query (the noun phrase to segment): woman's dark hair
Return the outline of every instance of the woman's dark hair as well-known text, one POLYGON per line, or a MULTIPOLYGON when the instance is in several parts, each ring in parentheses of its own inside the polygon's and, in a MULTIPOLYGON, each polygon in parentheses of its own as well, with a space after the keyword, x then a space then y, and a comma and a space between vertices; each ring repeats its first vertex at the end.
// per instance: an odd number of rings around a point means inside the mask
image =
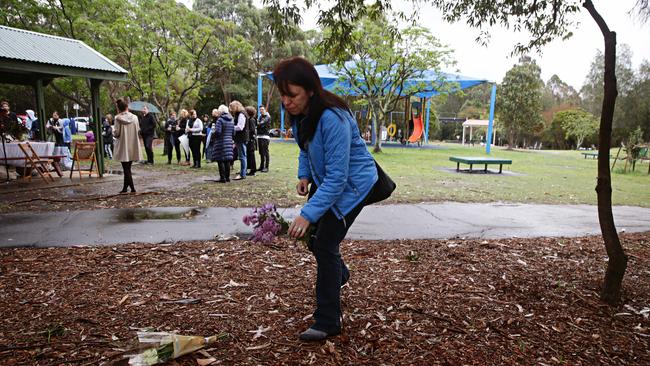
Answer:
POLYGON ((254 107, 250 106, 246 106, 245 109, 246 112, 249 118, 251 118, 255 116, 256 114, 256 109, 254 107))
POLYGON ((128 103, 122 98, 121 98, 116 101, 117 108, 119 112, 124 112, 128 107, 128 103))
POLYGON ((289 84, 297 85, 303 88, 308 92, 314 92, 309 101, 308 110, 308 114, 301 123, 299 127, 299 146, 304 150, 305 143, 311 141, 316 130, 319 120, 326 108, 340 108, 349 112, 349 108, 346 102, 338 96, 328 91, 323 89, 321 81, 315 68, 309 61, 301 57, 291 57, 280 62, 276 66, 273 72, 273 77, 276 85, 282 95, 292 95, 289 91, 289 84))

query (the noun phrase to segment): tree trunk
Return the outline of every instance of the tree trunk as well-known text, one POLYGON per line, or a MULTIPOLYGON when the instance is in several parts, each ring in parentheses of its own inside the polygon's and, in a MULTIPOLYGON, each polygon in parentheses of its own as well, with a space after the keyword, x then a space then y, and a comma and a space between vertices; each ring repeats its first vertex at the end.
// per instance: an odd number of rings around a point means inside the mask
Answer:
POLYGON ((598 173, 596 190, 597 194, 599 222, 607 254, 609 259, 602 289, 600 296, 602 300, 611 305, 615 304, 620 300, 622 284, 627 265, 627 257, 624 252, 617 234, 613 216, 611 196, 612 192, 611 183, 611 177, 609 165, 609 156, 613 116, 617 94, 617 82, 615 73, 616 55, 616 33, 609 30, 608 26, 600 15, 595 9, 591 0, 586 0, 583 5, 588 11, 600 28, 604 38, 605 52, 604 96, 603 100, 600 125, 599 138, 598 173))
POLYGON ((375 134, 375 140, 374 142, 373 153, 378 153, 382 152, 381 143, 381 127, 383 124, 383 120, 384 116, 383 112, 380 108, 376 108, 376 110, 373 110, 373 130, 375 134))
MULTIPOLYGON (((507 150, 514 150, 516 147, 517 149, 517 135, 513 128, 511 128, 508 133, 509 141, 509 142, 507 150)), ((470 143, 471 145, 471 140, 470 143)))

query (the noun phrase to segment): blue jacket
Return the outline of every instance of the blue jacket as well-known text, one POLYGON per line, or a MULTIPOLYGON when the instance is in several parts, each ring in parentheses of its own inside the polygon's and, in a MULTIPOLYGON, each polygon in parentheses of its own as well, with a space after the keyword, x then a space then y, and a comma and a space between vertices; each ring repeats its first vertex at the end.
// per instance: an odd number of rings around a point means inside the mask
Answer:
MULTIPOLYGON (((301 215, 311 223, 316 223, 330 208, 339 219, 343 219, 350 211, 365 199, 378 178, 376 167, 373 159, 360 135, 356 121, 346 110, 338 109, 326 109, 320 119, 312 141, 307 144, 306 151, 300 149, 298 179, 307 179, 317 185, 318 189, 301 210, 301 215)), ((293 134, 297 142, 299 123, 293 123, 293 134)))
POLYGON ((63 139, 64 143, 70 143, 72 140, 72 134, 70 126, 70 120, 66 118, 64 119, 63 120, 63 124, 64 128, 63 133, 63 139))
POLYGON ((234 125, 232 116, 228 113, 223 113, 216 121, 214 129, 212 130, 211 143, 214 144, 212 149, 211 160, 216 161, 229 161, 233 160, 233 149, 234 125))

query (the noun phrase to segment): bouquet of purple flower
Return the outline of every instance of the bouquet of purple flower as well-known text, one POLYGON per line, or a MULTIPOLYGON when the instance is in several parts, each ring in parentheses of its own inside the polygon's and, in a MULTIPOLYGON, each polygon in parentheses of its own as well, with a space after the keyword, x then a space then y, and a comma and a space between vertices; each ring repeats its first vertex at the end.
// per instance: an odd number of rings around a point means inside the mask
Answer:
MULTIPOLYGON (((277 236, 287 234, 290 224, 290 222, 286 221, 277 211, 275 204, 268 203, 261 207, 253 209, 250 214, 243 217, 244 224, 248 226, 254 226, 252 240, 256 242, 272 243, 277 236)), ((298 240, 306 242, 311 234, 311 225, 310 227, 305 235, 298 240)))

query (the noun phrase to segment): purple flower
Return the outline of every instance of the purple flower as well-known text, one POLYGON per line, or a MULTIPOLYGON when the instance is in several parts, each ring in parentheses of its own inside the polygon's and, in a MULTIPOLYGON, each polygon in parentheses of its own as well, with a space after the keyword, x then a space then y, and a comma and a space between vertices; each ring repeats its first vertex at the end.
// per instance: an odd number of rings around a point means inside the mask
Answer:
POLYGON ((289 224, 277 211, 276 205, 268 203, 260 207, 252 209, 250 215, 245 215, 242 219, 245 225, 254 227, 252 240, 256 242, 264 242, 271 243, 278 235, 286 234, 289 224))
POLYGON ((245 215, 242 220, 243 220, 243 223, 248 226, 251 224, 251 216, 247 215, 245 215))

